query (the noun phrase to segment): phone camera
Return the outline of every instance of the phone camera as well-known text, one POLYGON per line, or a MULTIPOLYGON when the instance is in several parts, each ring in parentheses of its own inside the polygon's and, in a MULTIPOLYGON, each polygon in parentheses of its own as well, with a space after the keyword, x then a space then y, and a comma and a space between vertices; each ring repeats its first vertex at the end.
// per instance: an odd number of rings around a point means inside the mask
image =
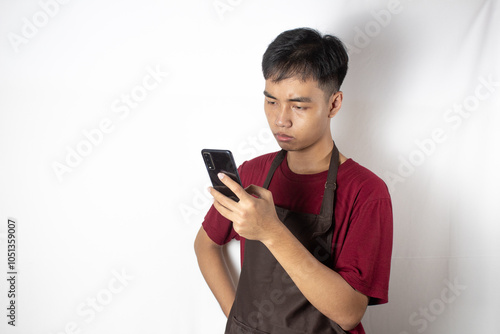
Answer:
POLYGON ((212 161, 211 156, 209 153, 204 153, 203 155, 206 165, 209 170, 214 170, 215 168, 212 161))

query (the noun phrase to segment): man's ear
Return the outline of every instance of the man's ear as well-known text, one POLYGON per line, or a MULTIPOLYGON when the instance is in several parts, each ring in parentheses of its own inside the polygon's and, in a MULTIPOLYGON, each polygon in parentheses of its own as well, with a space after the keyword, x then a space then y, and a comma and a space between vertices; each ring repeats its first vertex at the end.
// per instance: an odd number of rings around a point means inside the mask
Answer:
POLYGON ((337 114, 340 109, 342 105, 343 96, 343 92, 342 91, 338 91, 338 92, 332 94, 329 99, 328 103, 329 107, 329 113, 328 118, 332 118, 337 114))

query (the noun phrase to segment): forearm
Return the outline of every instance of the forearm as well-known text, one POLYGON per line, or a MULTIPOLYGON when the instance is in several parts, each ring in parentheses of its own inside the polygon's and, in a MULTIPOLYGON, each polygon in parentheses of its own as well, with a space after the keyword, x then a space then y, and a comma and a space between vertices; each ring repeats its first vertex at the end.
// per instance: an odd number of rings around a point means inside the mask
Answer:
POLYGON ((351 287, 338 273, 324 265, 314 257, 283 224, 280 228, 273 232, 273 236, 267 240, 263 241, 270 251, 292 279, 299 289, 309 301, 314 306, 322 313, 329 318, 337 323, 346 330, 352 329, 361 319, 366 309, 368 298, 351 287))
POLYGON ((208 237, 203 229, 201 229, 195 243, 195 250, 199 266, 203 276, 208 285, 218 302, 224 314, 228 316, 235 298, 235 285, 232 279, 223 254, 221 246, 217 246, 206 239, 208 237))

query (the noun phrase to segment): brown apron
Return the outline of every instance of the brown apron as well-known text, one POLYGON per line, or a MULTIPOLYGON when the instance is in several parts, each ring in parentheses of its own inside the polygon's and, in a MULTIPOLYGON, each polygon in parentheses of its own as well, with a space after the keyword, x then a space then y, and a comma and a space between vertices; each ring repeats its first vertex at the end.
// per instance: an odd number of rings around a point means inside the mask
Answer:
MULTIPOLYGON (((228 317, 225 334, 259 334, 268 333, 272 334, 319 333, 331 334, 347 333, 341 327, 318 311, 303 295, 289 276, 267 248, 260 241, 245 240, 244 260, 234 303, 228 317)), ((332 244, 334 212, 334 200, 337 174, 339 163, 339 153, 334 143, 320 214, 296 213, 280 207, 276 206, 278 217, 304 246, 320 261, 333 269, 334 261, 332 255, 332 244)), ((275 171, 286 156, 286 151, 281 150, 275 158, 271 166, 263 187, 267 189, 275 171)))

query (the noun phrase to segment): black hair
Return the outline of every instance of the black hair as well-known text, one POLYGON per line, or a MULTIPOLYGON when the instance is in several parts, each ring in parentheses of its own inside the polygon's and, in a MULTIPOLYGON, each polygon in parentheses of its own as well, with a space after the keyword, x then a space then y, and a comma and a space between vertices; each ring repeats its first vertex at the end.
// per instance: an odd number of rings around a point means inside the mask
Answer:
POLYGON ((326 35, 322 36, 318 31, 310 28, 298 28, 283 32, 269 45, 263 56, 262 65, 263 74, 265 79, 270 79, 274 82, 279 82, 285 79, 296 77, 303 81, 310 79, 316 80, 320 88, 326 93, 327 97, 339 90, 347 72, 348 66, 348 55, 345 46, 337 37, 330 35, 326 35))

